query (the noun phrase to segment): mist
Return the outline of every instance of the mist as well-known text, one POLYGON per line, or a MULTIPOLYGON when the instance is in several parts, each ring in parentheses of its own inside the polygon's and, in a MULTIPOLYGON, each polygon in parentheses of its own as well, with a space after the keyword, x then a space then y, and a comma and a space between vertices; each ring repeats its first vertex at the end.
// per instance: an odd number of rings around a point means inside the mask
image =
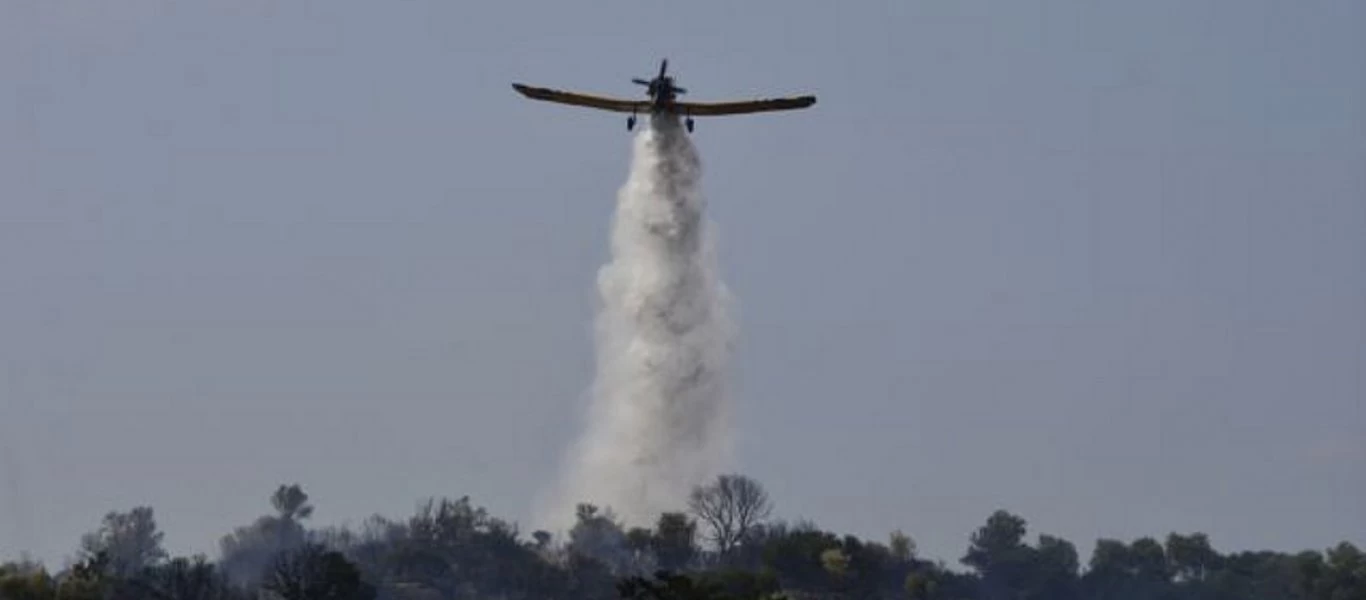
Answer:
POLYGON ((595 324, 597 365, 584 432, 569 454, 558 486, 539 511, 543 527, 560 531, 574 522, 573 506, 584 501, 609 508, 625 523, 647 525, 662 512, 678 509, 688 490, 719 472, 728 463, 730 454, 729 403, 725 380, 734 330, 732 301, 718 273, 714 225, 706 219, 699 155, 674 115, 657 115, 636 135, 628 179, 619 191, 611 229, 611 257, 598 273, 599 310, 595 324))

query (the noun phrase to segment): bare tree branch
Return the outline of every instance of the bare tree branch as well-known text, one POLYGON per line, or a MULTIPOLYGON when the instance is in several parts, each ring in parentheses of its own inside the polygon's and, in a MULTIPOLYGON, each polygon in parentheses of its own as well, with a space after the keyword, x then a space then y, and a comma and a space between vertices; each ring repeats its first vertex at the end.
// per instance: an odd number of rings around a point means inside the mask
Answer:
POLYGON ((749 536, 754 527, 767 518, 772 508, 768 495, 759 483, 741 474, 720 475, 712 484, 695 487, 689 498, 689 509, 705 527, 707 540, 713 544, 720 555, 726 555, 749 536))

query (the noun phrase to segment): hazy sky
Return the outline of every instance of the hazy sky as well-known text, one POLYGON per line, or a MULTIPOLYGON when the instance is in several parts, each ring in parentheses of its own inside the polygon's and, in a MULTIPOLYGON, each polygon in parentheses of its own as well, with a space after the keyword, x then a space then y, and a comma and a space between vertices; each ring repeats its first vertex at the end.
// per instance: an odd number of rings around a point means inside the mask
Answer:
POLYGON ((25 549, 58 563, 107 510, 152 504, 172 552, 214 551, 217 537, 265 512, 274 486, 298 480, 315 499, 318 524, 409 514, 419 498, 468 495, 499 515, 524 522, 574 436, 592 372, 591 320, 613 198, 625 177, 631 140, 622 116, 525 101, 508 87, 514 81, 627 96, 663 56, 696 100, 807 92, 821 98, 808 112, 698 121, 706 193, 720 230, 723 273, 739 302, 740 342, 735 372, 739 469, 769 486, 780 515, 878 539, 901 527, 929 554, 957 564, 970 532, 998 507, 1026 516, 1032 531, 1066 536, 1087 553, 1094 539, 1205 530, 1219 548, 1314 549, 1366 533, 1366 4, 1356 0, 742 2, 108 1, 6 0, 0 8, 0 557, 25 549))

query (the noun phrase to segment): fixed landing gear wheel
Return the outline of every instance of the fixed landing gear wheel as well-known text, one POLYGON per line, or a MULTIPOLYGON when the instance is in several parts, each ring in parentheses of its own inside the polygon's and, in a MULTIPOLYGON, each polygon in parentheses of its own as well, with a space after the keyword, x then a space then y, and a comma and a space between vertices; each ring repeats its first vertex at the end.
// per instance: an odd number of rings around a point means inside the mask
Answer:
POLYGON ((688 132, 692 132, 694 128, 694 123, 693 119, 689 117, 685 121, 686 128, 688 132))

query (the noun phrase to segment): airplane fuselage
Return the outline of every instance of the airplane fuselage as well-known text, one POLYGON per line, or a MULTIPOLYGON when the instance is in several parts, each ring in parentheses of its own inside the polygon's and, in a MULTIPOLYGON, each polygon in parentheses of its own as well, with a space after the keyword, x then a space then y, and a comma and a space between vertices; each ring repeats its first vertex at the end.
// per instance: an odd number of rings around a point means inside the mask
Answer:
MULTIPOLYGON (((691 116, 684 111, 680 111, 677 102, 678 95, 687 91, 674 85, 672 77, 663 74, 667 60, 661 67, 661 74, 649 81, 636 80, 637 82, 647 86, 647 94, 651 100, 650 109, 651 114, 682 114, 687 130, 692 132, 694 125, 691 116)), ((633 129, 636 121, 634 113, 627 121, 628 129, 633 129)))
POLYGON ((659 77, 649 83, 647 94, 651 99, 651 108, 653 112, 673 112, 679 91, 673 84, 671 77, 659 77))

